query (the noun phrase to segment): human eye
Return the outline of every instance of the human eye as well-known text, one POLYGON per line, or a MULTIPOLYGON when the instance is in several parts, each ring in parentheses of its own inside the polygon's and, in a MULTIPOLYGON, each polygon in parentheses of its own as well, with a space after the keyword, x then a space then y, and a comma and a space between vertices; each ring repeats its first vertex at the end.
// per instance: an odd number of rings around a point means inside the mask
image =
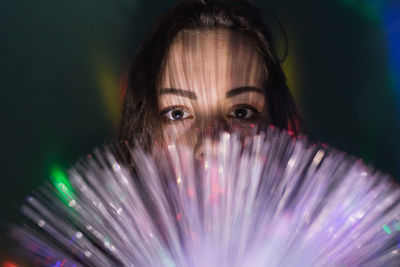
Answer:
POLYGON ((257 118, 260 113, 256 108, 250 105, 245 104, 242 104, 232 107, 228 115, 229 117, 238 119, 243 120, 253 120, 257 118))
POLYGON ((162 110, 160 113, 167 121, 179 121, 183 120, 187 118, 191 118, 192 117, 189 112, 186 111, 183 107, 179 106, 171 106, 162 110))

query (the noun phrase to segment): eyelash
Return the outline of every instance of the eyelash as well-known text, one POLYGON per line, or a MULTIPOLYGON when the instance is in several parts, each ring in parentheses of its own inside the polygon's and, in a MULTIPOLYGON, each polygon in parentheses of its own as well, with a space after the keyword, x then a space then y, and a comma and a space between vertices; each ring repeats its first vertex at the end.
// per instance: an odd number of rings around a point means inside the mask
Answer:
POLYGON ((228 116, 232 118, 241 120, 242 121, 251 121, 256 119, 260 113, 256 108, 250 105, 244 104, 238 104, 240 105, 236 105, 230 109, 230 112, 228 116), (250 110, 253 114, 248 118, 240 118, 234 115, 230 115, 234 112, 240 108, 242 108, 250 110))
MULTIPOLYGON (((228 117, 241 120, 242 121, 251 121, 257 118, 260 113, 256 108, 250 105, 244 104, 238 104, 240 105, 236 105, 230 109, 228 116, 228 117), (231 115, 240 108, 246 109, 250 110, 253 114, 248 118, 240 118, 234 115, 231 115)), ((184 120, 188 118, 192 118, 192 117, 189 112, 187 112, 185 108, 182 106, 170 106, 170 107, 163 109, 160 113, 161 116, 168 122, 178 122, 184 120), (172 114, 170 112, 176 111, 179 110, 183 111, 183 118, 179 119, 176 119, 176 120, 172 118, 172 114)))
POLYGON ((161 116, 168 122, 178 122, 185 119, 193 117, 188 113, 183 106, 170 106, 170 107, 163 109, 160 113, 161 116), (173 115, 168 113, 172 112, 172 111, 181 110, 184 112, 184 117, 182 119, 176 120, 169 118, 168 117, 173 117, 171 116, 173 115), (167 115, 169 114, 169 115, 167 118, 166 114, 167 115), (185 116, 186 115, 190 115, 189 116, 185 116))

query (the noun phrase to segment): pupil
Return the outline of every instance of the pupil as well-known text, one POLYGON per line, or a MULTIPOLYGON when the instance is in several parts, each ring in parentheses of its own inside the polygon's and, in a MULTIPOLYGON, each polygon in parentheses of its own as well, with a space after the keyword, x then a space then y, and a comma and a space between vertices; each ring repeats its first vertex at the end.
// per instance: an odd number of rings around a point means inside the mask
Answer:
POLYGON ((243 109, 237 109, 235 112, 235 116, 239 117, 240 118, 246 117, 247 113, 247 110, 242 108, 243 109))
POLYGON ((181 119, 183 116, 183 112, 180 110, 176 110, 172 112, 172 117, 177 120, 181 119))

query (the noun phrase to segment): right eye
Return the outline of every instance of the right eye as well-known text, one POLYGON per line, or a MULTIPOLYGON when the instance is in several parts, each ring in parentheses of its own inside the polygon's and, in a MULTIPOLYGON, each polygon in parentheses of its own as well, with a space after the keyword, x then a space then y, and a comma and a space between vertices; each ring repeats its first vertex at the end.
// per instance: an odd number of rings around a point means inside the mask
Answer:
POLYGON ((178 107, 174 106, 176 107, 171 107, 167 108, 162 111, 161 110, 161 115, 165 118, 170 121, 179 121, 190 117, 190 113, 189 113, 182 107, 178 107))

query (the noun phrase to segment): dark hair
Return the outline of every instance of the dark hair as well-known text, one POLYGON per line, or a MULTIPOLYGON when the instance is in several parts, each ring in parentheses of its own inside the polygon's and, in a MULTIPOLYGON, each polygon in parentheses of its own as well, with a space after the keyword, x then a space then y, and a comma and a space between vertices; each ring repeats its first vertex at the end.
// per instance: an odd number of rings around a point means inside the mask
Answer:
POLYGON ((137 140, 147 147, 151 146, 151 142, 160 136, 161 123, 158 117, 158 101, 156 91, 156 87, 161 76, 169 49, 175 37, 180 31, 188 29, 201 30, 222 27, 241 32, 252 39, 263 56, 269 74, 264 87, 269 114, 272 124, 283 129, 287 129, 299 134, 299 116, 287 84, 286 79, 276 55, 270 34, 264 22, 261 10, 251 0, 185 0, 179 2, 160 17, 138 49, 130 68, 128 86, 124 100, 122 119, 118 132, 119 141, 129 141, 137 140))

